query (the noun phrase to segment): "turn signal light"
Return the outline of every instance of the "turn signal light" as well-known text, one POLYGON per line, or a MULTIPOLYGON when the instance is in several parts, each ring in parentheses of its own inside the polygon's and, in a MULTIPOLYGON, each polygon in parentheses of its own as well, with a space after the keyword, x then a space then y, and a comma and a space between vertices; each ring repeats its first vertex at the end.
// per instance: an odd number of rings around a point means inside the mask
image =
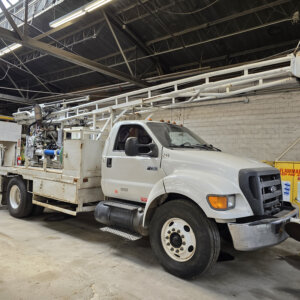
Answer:
POLYGON ((218 210, 227 210, 235 207, 235 197, 233 196, 223 196, 211 195, 207 197, 209 203, 212 208, 218 210))

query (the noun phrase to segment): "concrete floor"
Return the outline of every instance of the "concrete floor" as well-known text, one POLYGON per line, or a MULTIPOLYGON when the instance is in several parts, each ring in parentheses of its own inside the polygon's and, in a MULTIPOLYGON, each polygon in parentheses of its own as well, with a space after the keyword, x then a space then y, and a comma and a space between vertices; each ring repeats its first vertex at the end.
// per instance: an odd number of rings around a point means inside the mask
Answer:
POLYGON ((69 218, 58 220, 51 219, 52 214, 45 214, 40 217, 22 220, 12 218, 6 210, 0 209, 0 300, 13 299, 94 299, 224 299, 228 298, 245 299, 300 299, 300 243, 290 240, 276 247, 249 253, 244 253, 233 250, 229 245, 225 245, 224 251, 234 256, 234 260, 222 261, 217 263, 214 268, 203 276, 187 281, 175 277, 165 272, 157 262, 151 250, 148 239, 131 242, 110 234, 99 231, 99 226, 90 215, 83 215, 76 218, 69 218))

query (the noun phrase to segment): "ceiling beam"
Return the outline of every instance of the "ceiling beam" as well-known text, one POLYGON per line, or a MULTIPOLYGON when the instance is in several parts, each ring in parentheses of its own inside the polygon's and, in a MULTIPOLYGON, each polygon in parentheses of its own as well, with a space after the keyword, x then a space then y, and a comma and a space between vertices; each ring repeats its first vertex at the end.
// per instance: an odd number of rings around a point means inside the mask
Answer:
MULTIPOLYGON (((258 26, 244 30, 220 36, 215 37, 215 38, 197 42, 192 44, 187 44, 186 47, 193 47, 199 45, 201 45, 225 38, 233 36, 261 28, 265 27, 266 26, 274 25, 274 23, 270 23, 271 24, 267 24, 258 26)), ((140 57, 133 59, 137 61, 147 59, 154 55, 157 56, 168 53, 172 53, 172 52, 181 50, 183 48, 181 47, 175 47, 177 48, 172 48, 167 50, 163 50, 152 55, 148 55, 140 57)), ((67 67, 69 68, 60 69, 59 71, 55 72, 41 74, 41 76, 46 76, 50 74, 57 73, 61 73, 67 70, 75 69, 75 67, 67 67)), ((272 48, 280 47, 280 46, 285 45, 296 43, 297 40, 290 41, 278 44, 274 44, 274 47, 272 45, 272 48)), ((219 57, 211 59, 206 59, 202 60, 202 63, 207 63, 212 61, 216 61, 221 58, 219 57)), ((107 56, 108 57, 111 58, 115 56, 120 55, 120 53, 114 53, 107 56)), ((233 55, 227 53, 224 55, 220 57, 229 57, 227 56, 233 57, 233 55)), ((275 22, 275 24, 282 22, 286 22, 288 20, 284 19, 277 22, 275 22)), ((69 78, 61 78, 57 80, 53 80, 53 82, 67 79, 69 78)), ((131 49, 125 49, 124 52, 132 51, 135 49, 133 48, 131 49)), ((95 60, 100 61, 106 58, 106 57, 102 57, 95 60)), ((255 49, 250 51, 261 51, 259 47, 255 49)), ((118 64, 114 64, 114 66, 124 64, 124 62, 119 62, 118 64)), ((92 72, 85 72, 80 74, 85 74, 85 75, 90 73, 92 72)), ((133 61, 133 60, 129 60, 129 62, 133 61)), ((52 82, 51 78, 49 82, 52 82)), ((240 53, 242 52, 237 52, 240 53)), ((199 60, 198 63, 199 65, 199 60)))
POLYGON ((25 0, 25 4, 24 2, 25 8, 24 8, 25 10, 24 23, 23 32, 24 30, 24 35, 27 36, 28 36, 28 1, 30 0, 25 0))
POLYGON ((30 101, 30 100, 15 96, 4 94, 0 93, 0 101, 4 101, 9 102, 23 104, 33 104, 33 101, 30 101))
MULTIPOLYGON (((146 47, 142 40, 128 27, 130 26, 125 25, 119 20, 115 18, 110 14, 106 12, 107 16, 109 19, 111 24, 113 25, 121 32, 134 44, 139 47, 142 52, 147 55, 153 55, 154 51, 150 48, 146 47)), ((155 66, 159 75, 169 72, 169 68, 165 62, 163 62, 161 58, 154 56, 149 56, 155 66)), ((26 56, 27 57, 31 55, 35 51, 30 50, 26 51, 23 51, 19 57, 25 64, 29 62, 43 57, 48 54, 43 53, 42 55, 40 51, 38 51, 39 54, 34 57, 27 60, 26 56)), ((98 19, 97 21, 91 23, 72 32, 72 35, 78 34, 79 32, 83 32, 83 34, 86 29, 90 30, 97 25, 101 28, 106 24, 99 25, 103 20, 100 23, 98 19)), ((70 33, 67 34, 58 38, 58 43, 64 45, 66 49, 68 46, 64 41, 65 38, 71 37, 70 33)), ((48 42, 48 44, 57 46, 54 41, 48 42)), ((18 65, 18 62, 11 61, 13 64, 18 65)), ((34 36, 33 39, 37 39, 34 36)), ((124 54, 126 54, 124 50, 124 54)), ((126 51, 127 53, 127 48, 126 51)), ((98 61, 100 60, 95 60, 98 61)))
POLYGON ((186 34, 204 29, 210 28, 210 27, 218 25, 244 16, 256 13, 257 12, 262 11, 266 9, 281 5, 290 1, 291 0, 276 0, 276 1, 265 4, 248 9, 219 19, 214 20, 192 27, 176 32, 172 33, 172 35, 166 35, 146 42, 146 45, 149 46, 169 39, 174 37, 175 36, 181 36, 186 34))
POLYGON ((129 63, 128 62, 126 55, 124 53, 117 36, 106 13, 103 10, 103 14, 107 24, 110 30, 117 45, 122 55, 128 69, 131 75, 131 76, 135 76, 134 75, 129 63))
MULTIPOLYGON (((136 5, 133 7, 131 8, 136 8, 137 15, 129 19, 129 18, 123 13, 127 11, 120 12, 116 12, 116 14, 121 16, 121 17, 124 21, 125 24, 129 24, 146 18, 147 16, 148 18, 151 14, 148 10, 146 11, 143 9, 142 13, 139 8, 143 6, 143 4, 146 4, 152 1, 146 0, 148 1, 145 1, 143 0, 142 2, 136 1, 136 5)), ((159 7, 159 10, 167 10, 175 6, 176 5, 178 5, 178 3, 186 1, 187 0, 175 0, 177 1, 172 1, 164 5, 159 7)), ((158 7, 154 9, 158 11, 158 7)))
POLYGON ((19 43, 29 48, 38 50, 46 53, 50 55, 63 60, 86 68, 97 72, 105 75, 113 77, 121 81, 130 82, 140 87, 145 87, 149 85, 145 82, 133 77, 127 74, 111 68, 97 62, 64 50, 50 45, 46 43, 38 41, 28 37, 24 37, 22 41, 16 33, 15 33, 3 28, 0 28, 0 37, 9 40, 9 41, 19 43))
POLYGON ((6 18, 12 27, 13 29, 20 39, 24 38, 23 37, 23 36, 21 32, 12 18, 10 14, 4 5, 2 0, 0 0, 0 7, 4 14, 6 18))
MULTIPOLYGON (((209 28, 213 26, 221 24, 243 16, 251 14, 289 2, 291 0, 275 0, 275 1, 243 11, 237 13, 220 19, 215 20, 205 23, 177 32, 173 33, 173 36, 180 36, 191 32, 196 31, 203 29, 209 28)), ((129 34, 127 36, 133 38, 133 40, 141 49, 145 51, 149 58, 157 61, 159 68, 165 67, 157 56, 152 50, 149 46, 158 42, 166 40, 170 38, 170 35, 168 35, 152 40, 146 42, 142 42, 129 28, 127 25, 131 21, 122 21, 117 17, 112 17, 112 15, 108 13, 110 17, 110 21, 116 26, 121 28, 125 27, 124 31, 129 34)), ((84 16, 74 19, 48 31, 31 38, 35 40, 40 40, 46 37, 51 37, 51 35, 75 24, 83 18, 84 16)), ((90 26, 95 25, 103 22, 106 20, 102 17, 82 28, 84 29, 90 26)), ((141 5, 137 2, 136 4, 126 7, 125 11, 129 9, 141 5)), ((123 9, 114 13, 117 15, 123 13, 123 9)), ((162 10, 168 7, 161 7, 162 10)), ((146 3, 149 0, 145 0, 146 3)))
MULTIPOLYGON (((146 46, 144 42, 126 25, 117 17, 113 17, 112 14, 106 12, 110 18, 110 22, 121 31, 125 33, 128 38, 142 50, 145 54, 150 55, 154 53, 152 49, 146 46)), ((31 38, 37 40, 41 40, 46 37, 53 39, 51 35, 64 29, 78 22, 81 18, 81 17, 72 20, 48 31, 31 38)), ((151 59, 156 66, 158 74, 163 74, 164 72, 169 71, 167 66, 162 63, 161 59, 155 57, 151 57, 151 59)), ((73 34, 85 29, 104 22, 105 18, 102 17, 81 28, 71 32, 71 33, 64 36, 67 37, 73 34)), ((25 28, 26 22, 26 14, 25 17, 24 26, 25 28)), ((27 30, 24 29, 24 36, 27 30)), ((27 24, 27 26, 32 26, 31 24, 27 24)), ((50 42, 49 44, 54 44, 54 42, 50 42)), ((27 53, 32 53, 32 51, 28 51, 27 53)), ((20 17, 19 20, 24 21, 20 17)), ((64 37, 59 38, 60 40, 64 37)), ((29 0, 24 0, 27 1, 29 0)))
MULTIPOLYGON (((115 26, 121 31, 135 44, 145 53, 143 54, 150 55, 154 53, 154 52, 151 48, 147 47, 143 41, 138 37, 136 33, 135 33, 117 17, 112 16, 112 14, 107 13, 107 14, 110 18, 111 23, 115 26)), ((161 62, 159 58, 157 57, 152 57, 151 59, 155 65, 157 69, 159 75, 162 75, 164 72, 163 68, 167 71, 167 67, 164 65, 163 67, 161 62)))
POLYGON ((22 92, 17 85, 13 79, 9 74, 8 71, 5 71, 3 67, 1 65, 1 69, 5 72, 4 73, 6 72, 6 76, 7 76, 10 81, 14 86, 18 92, 20 94, 21 98, 25 98, 24 94, 22 92))
MULTIPOLYGON (((227 58, 235 58, 244 56, 249 54, 251 55, 256 54, 260 52, 271 50, 278 48, 290 46, 296 46, 299 40, 295 38, 295 40, 288 41, 256 48, 246 50, 233 53, 226 53, 221 56, 203 59, 201 62, 203 64, 208 64, 217 62, 221 62, 227 58)), ((94 71, 88 71, 84 72, 78 72, 68 76, 63 76, 59 78, 54 79, 50 77, 48 82, 57 82, 74 78, 81 76, 87 75, 92 73, 94 71)), ((186 66, 191 67, 199 66, 199 61, 195 61, 187 65, 181 65, 177 67, 172 67, 169 69, 173 72, 181 68, 186 66)), ((73 67, 69 68, 59 69, 56 73, 63 74, 67 70, 75 69, 77 67, 73 67)), ((41 76, 50 76, 54 74, 54 72, 50 73, 45 73, 41 76)), ((142 57, 139 59, 147 59, 147 57, 142 57)), ((121 62, 120 65, 125 63, 121 62)), ((22 83, 25 81, 23 79, 22 83)), ((261 58, 263 57, 259 56, 261 58)))

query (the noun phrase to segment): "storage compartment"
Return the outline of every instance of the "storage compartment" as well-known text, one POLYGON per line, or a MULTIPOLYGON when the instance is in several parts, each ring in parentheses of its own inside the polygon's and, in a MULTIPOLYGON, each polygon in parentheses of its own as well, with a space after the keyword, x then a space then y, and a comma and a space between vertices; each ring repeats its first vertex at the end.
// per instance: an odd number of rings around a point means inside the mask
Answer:
POLYGON ((0 122, 0 166, 4 166, 8 167, 16 165, 16 160, 18 155, 20 155, 21 136, 21 132, 22 128, 20 125, 14 123, 4 122, 0 122))
POLYGON ((16 142, 5 142, 1 141, 0 143, 0 166, 8 167, 15 166, 17 161, 17 157, 20 153, 16 142), (4 150, 1 151, 1 148, 2 149, 4 150))
POLYGON ((0 120, 0 144, 3 142, 18 142, 21 138, 21 134, 22 126, 15 123, 5 122, 1 122, 0 120))
POLYGON ((63 175, 78 177, 82 178, 95 177, 101 177, 101 160, 103 145, 103 141, 93 139, 93 131, 83 130, 69 130, 65 129, 65 135, 63 153, 63 175))
POLYGON ((78 204, 78 202, 76 184, 69 183, 49 180, 35 179, 33 182, 33 193, 41 196, 58 200, 65 202, 76 204, 78 204))

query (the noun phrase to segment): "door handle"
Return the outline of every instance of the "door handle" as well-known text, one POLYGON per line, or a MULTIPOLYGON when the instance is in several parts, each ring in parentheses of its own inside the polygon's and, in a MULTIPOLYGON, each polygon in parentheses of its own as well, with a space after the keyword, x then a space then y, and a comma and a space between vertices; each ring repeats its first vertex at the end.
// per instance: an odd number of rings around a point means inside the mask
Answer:
POLYGON ((107 158, 107 160, 106 164, 107 168, 111 168, 112 166, 112 158, 107 158))

